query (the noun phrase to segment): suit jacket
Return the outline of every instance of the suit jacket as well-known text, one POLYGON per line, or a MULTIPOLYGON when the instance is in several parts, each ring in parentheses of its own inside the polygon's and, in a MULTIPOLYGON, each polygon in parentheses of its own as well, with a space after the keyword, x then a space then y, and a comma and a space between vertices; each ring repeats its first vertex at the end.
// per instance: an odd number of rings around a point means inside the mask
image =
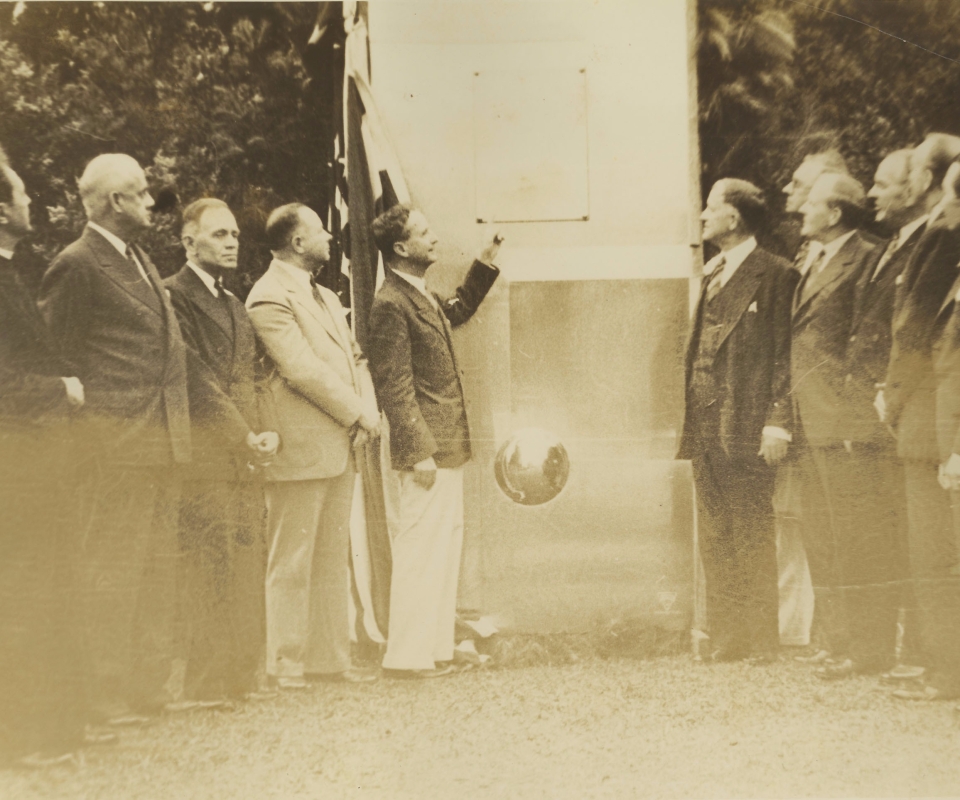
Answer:
POLYGON ((885 394, 888 421, 896 428, 900 458, 936 463, 938 459, 936 436, 935 406, 936 380, 931 350, 935 337, 935 322, 942 304, 957 275, 957 265, 960 260, 960 203, 945 208, 943 215, 928 226, 905 268, 897 292, 893 321, 891 354, 887 372, 885 394))
POLYGON ((472 317, 499 275, 499 269, 475 261, 455 295, 448 299, 436 298, 440 307, 439 312, 425 295, 403 278, 388 270, 384 283, 375 298, 370 317, 368 349, 377 396, 390 424, 391 461, 395 469, 405 470, 432 456, 440 468, 456 468, 470 459, 471 451, 460 369, 452 343, 451 328, 461 325, 472 317))
POLYGON ((363 411, 375 418, 377 414, 375 395, 366 362, 349 328, 339 298, 328 289, 318 286, 325 308, 279 264, 272 262, 266 273, 255 284, 247 299, 246 306, 257 337, 265 352, 268 375, 258 396, 262 428, 279 432, 283 444, 280 452, 264 473, 268 480, 314 480, 338 476, 346 470, 352 447, 351 430, 363 411))
POLYGON ((855 286, 851 325, 849 330, 845 357, 846 373, 844 381, 844 415, 842 425, 842 439, 864 443, 893 444, 894 437, 889 427, 880 421, 873 404, 878 391, 877 386, 884 382, 889 362, 892 337, 892 323, 898 278, 911 258, 925 230, 925 225, 921 225, 897 250, 874 280, 873 276, 878 263, 887 249, 886 245, 878 246, 866 255, 859 268, 855 286))
POLYGON ((826 446, 839 443, 844 439, 843 428, 844 383, 847 374, 845 356, 852 316, 859 264, 874 248, 859 232, 855 232, 840 248, 819 273, 808 275, 805 283, 801 280, 794 293, 793 304, 791 358, 791 392, 804 437, 811 445, 826 446))
POLYGON ((698 407, 691 389, 691 377, 701 335, 705 296, 710 276, 704 276, 686 355, 686 390, 685 415, 677 458, 690 459, 703 452, 704 447, 716 443, 732 459, 756 461, 764 426, 777 426, 791 432, 794 428, 792 406, 789 398, 791 306, 793 294, 799 275, 785 260, 757 248, 743 262, 718 296, 723 298, 725 317, 713 368, 719 408, 711 411, 698 407), (713 420, 714 429, 705 432, 705 418, 713 420))
POLYGON ((936 381, 936 392, 935 397, 937 441, 939 462, 945 463, 953 453, 960 454, 960 304, 956 300, 960 287, 959 275, 941 305, 935 323, 936 336, 933 347, 933 357, 936 381))
MULTIPOLYGON (((25 479, 41 479, 54 485, 50 469, 63 460, 65 444, 61 423, 67 420, 74 412, 67 399, 66 389, 61 377, 74 375, 75 371, 64 359, 31 298, 10 263, 0 258, 0 453, 0 491, 9 488, 19 491, 25 479)), ((8 498, 12 502, 20 502, 23 498, 8 498)))
MULTIPOLYGON (((196 353, 200 361, 208 369, 210 376, 232 405, 235 413, 253 431, 260 431, 256 394, 255 375, 257 354, 255 332, 243 305, 234 295, 227 293, 222 300, 214 297, 198 275, 187 265, 164 281, 179 321, 182 334, 187 347, 196 353)), ((238 442, 223 439, 220 415, 205 419, 191 409, 193 457, 189 472, 197 478, 231 480, 249 475, 247 448, 238 442)), ((208 409, 216 414, 218 409, 208 409)))
POLYGON ((146 467, 189 462, 191 454, 188 390, 189 380, 196 410, 206 416, 208 405, 219 409, 231 430, 230 437, 242 441, 248 431, 242 421, 235 418, 219 390, 209 381, 207 371, 186 350, 172 304, 150 259, 138 247, 134 249, 150 280, 146 283, 135 265, 117 251, 105 237, 88 227, 79 238, 56 257, 44 277, 40 289, 40 309, 58 344, 85 387, 86 402, 82 414, 84 443, 115 463, 146 467))

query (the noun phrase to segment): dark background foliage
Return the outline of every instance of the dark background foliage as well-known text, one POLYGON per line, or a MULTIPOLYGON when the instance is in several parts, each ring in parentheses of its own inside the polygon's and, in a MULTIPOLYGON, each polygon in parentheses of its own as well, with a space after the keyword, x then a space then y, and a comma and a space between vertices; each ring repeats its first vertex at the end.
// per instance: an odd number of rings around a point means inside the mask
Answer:
MULTIPOLYGON (((240 274, 234 288, 242 294, 268 261, 261 231, 266 213, 279 203, 300 199, 322 212, 329 200, 334 178, 332 145, 337 103, 336 41, 307 42, 325 3, 79 3, 0 3, 0 140, 32 193, 35 232, 19 247, 18 260, 34 285, 50 259, 82 230, 83 218, 75 183, 87 160, 100 152, 127 151, 145 165, 154 190, 174 189, 183 204, 206 194, 224 198, 236 210, 243 234, 240 274)), ((868 187, 877 162, 890 149, 915 143, 932 129, 960 134, 960 2, 950 0, 699 0, 697 45, 703 189, 724 175, 752 179, 766 191, 775 215, 768 244, 787 254, 793 246, 797 224, 783 218, 781 189, 804 154, 835 146, 847 157, 854 175, 868 187)), ((156 216, 157 224, 144 243, 164 275, 181 266, 177 207, 156 216)), ((343 35, 332 23, 331 36, 343 35)))
POLYGON ((765 189, 773 211, 771 246, 787 254, 795 245, 795 221, 783 219, 781 190, 804 155, 834 146, 846 157, 853 174, 869 189, 877 163, 889 150, 918 143, 928 131, 960 132, 960 3, 952 0, 698 0, 699 27, 697 45, 703 192, 718 178, 728 176, 744 177, 765 189))
POLYGON ((175 190, 181 204, 155 216, 155 227, 142 242, 164 276, 181 267, 184 255, 179 243, 179 208, 200 196, 219 196, 237 212, 244 240, 237 290, 242 292, 270 258, 260 240, 267 212, 284 201, 301 200, 322 211, 327 205, 331 176, 333 83, 321 47, 307 45, 318 16, 318 3, 29 3, 19 6, 0 2, 0 140, 31 193, 35 233, 19 247, 18 259, 35 284, 47 262, 79 233, 85 221, 75 184, 87 161, 101 152, 127 152, 145 166, 154 196, 175 190))

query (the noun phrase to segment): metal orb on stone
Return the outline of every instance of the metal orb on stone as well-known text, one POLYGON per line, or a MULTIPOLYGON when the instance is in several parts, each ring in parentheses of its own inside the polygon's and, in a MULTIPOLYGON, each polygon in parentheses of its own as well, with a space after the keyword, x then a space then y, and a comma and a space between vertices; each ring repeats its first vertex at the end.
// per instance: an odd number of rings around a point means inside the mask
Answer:
POLYGON ((516 503, 530 506, 543 504, 551 500, 561 492, 567 481, 570 469, 569 457, 564 446, 554 434, 538 428, 527 428, 516 431, 500 448, 495 459, 494 469, 497 482, 504 494, 516 503))

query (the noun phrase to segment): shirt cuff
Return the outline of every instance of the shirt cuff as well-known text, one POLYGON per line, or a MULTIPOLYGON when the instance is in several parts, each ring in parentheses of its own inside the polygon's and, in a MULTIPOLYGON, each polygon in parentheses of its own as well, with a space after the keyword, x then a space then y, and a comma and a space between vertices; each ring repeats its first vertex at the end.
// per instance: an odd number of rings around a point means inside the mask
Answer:
POLYGON ((776 426, 765 426, 762 431, 763 436, 769 436, 787 441, 788 442, 792 442, 792 435, 784 429, 776 426))

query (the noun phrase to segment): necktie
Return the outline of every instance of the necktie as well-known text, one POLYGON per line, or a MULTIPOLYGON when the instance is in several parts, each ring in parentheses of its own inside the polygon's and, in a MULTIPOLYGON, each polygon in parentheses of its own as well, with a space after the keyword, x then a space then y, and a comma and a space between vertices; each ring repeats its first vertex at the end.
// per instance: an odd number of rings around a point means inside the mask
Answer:
POLYGON ((721 280, 724 268, 726 263, 725 256, 721 256, 711 274, 706 293, 706 298, 707 302, 711 302, 719 292, 721 288, 721 280))
POLYGON ((215 287, 217 294, 217 298, 222 300, 226 298, 226 294, 225 289, 223 283, 223 279, 222 274, 216 278, 215 283, 215 287))
POLYGON ((900 244, 900 236, 899 232, 888 244, 876 266, 870 281, 876 280, 884 266, 888 263, 899 248, 900 244))
POLYGON ((135 252, 132 246, 128 245, 125 253, 126 257, 137 269, 139 273, 152 289, 154 288, 140 260, 136 257, 135 252))
POLYGON ((799 296, 801 304, 805 303, 809 298, 811 294, 810 290, 815 282, 816 277, 820 272, 824 263, 826 253, 825 249, 821 249, 810 264, 808 269, 801 279, 800 292, 799 296))

